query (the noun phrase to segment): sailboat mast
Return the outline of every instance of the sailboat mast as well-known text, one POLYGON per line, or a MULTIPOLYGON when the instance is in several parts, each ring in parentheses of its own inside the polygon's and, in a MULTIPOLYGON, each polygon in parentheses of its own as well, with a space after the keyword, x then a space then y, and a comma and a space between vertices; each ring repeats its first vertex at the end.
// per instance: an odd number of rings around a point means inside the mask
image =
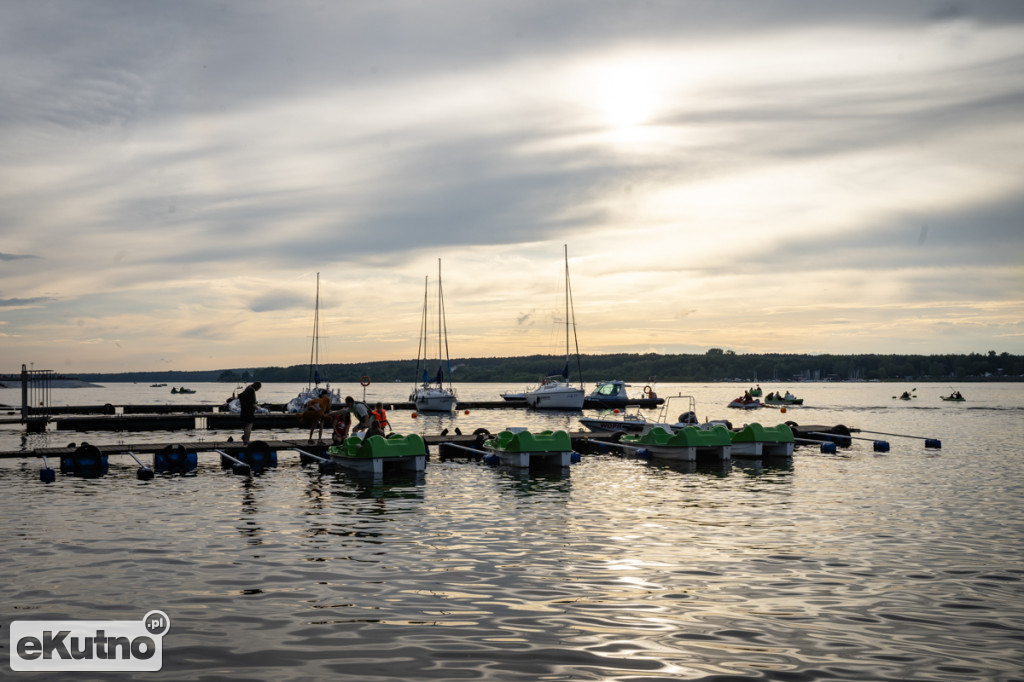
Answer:
POLYGON ((451 366, 447 338, 447 326, 444 306, 443 291, 441 273, 441 260, 439 257, 438 262, 438 295, 439 317, 439 325, 443 325, 443 334, 439 326, 439 363, 442 356, 440 346, 441 339, 443 338, 444 348, 444 352, 443 359, 446 361, 449 390, 451 387, 451 366))
MULTIPOLYGON (((319 271, 316 276, 316 291, 313 336, 311 346, 311 355, 309 373, 309 384, 313 385, 315 375, 319 373, 316 370, 319 362, 318 351, 319 332, 318 327, 319 303, 319 271)), ((317 376, 316 384, 320 383, 317 376)))
POLYGON ((566 344, 566 349, 565 356, 566 364, 568 364, 570 352, 569 339, 569 274, 567 256, 567 245, 563 245, 565 262, 565 312, 566 334, 565 342, 566 344))
POLYGON ((577 373, 579 377, 581 390, 584 385, 579 350, 578 339, 576 331, 574 307, 571 294, 571 287, 567 256, 567 245, 565 245, 565 273, 566 305, 566 322, 567 326, 566 335, 566 365, 568 365, 569 357, 569 325, 571 322, 577 362, 577 373))
POLYGON ((442 317, 443 319, 442 310, 441 279, 441 260, 439 257, 438 262, 438 312, 437 316, 438 320, 438 360, 440 365, 442 357, 442 317))
POLYGON ((429 276, 425 276, 424 297, 421 322, 421 329, 419 335, 419 345, 417 355, 417 364, 416 368, 417 374, 414 380, 418 383, 420 380, 420 360, 422 359, 423 365, 423 369, 426 369, 427 361, 427 338, 428 328, 427 324, 428 294, 429 276))

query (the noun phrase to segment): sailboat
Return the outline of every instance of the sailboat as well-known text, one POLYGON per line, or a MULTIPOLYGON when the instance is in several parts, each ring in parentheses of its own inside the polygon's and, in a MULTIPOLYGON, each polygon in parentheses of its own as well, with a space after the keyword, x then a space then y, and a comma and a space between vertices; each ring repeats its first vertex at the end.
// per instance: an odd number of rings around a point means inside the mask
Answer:
POLYGON ((419 386, 415 386, 409 398, 417 410, 423 412, 451 412, 457 399, 451 384, 451 365, 448 353, 447 332, 441 273, 441 260, 438 258, 437 311, 438 328, 437 332, 438 360, 438 367, 435 377, 431 377, 427 369, 428 341, 428 309, 429 277, 425 277, 425 290, 416 370, 418 375, 422 372, 419 386), (441 361, 442 345, 445 359, 448 365, 448 387, 444 388, 445 374, 441 361))
MULTIPOLYGON (((566 343, 565 362, 564 367, 560 373, 548 375, 542 379, 540 385, 525 392, 525 398, 529 407, 537 409, 582 410, 584 402, 585 394, 582 381, 578 387, 569 384, 569 360, 570 356, 569 333, 571 324, 573 340, 576 341, 574 312, 571 303, 571 293, 566 244, 565 249, 565 299, 566 343)), ((577 365, 579 362, 578 341, 576 347, 577 365)))
POLYGON ((321 380, 319 369, 319 273, 317 273, 316 282, 316 294, 314 316, 314 322, 309 369, 309 380, 306 388, 299 392, 297 396, 289 401, 286 407, 287 413, 299 413, 303 412, 308 402, 318 397, 323 390, 327 390, 333 406, 342 402, 339 389, 331 389, 329 381, 322 387, 320 386, 321 380))

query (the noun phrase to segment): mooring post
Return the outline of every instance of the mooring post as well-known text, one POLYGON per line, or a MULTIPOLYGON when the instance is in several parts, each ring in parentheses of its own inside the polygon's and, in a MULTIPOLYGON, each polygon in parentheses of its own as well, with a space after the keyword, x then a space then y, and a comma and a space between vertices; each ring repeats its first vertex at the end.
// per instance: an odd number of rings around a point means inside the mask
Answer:
POLYGON ((28 370, 25 364, 22 364, 21 373, 21 406, 22 420, 27 422, 28 416, 28 370))

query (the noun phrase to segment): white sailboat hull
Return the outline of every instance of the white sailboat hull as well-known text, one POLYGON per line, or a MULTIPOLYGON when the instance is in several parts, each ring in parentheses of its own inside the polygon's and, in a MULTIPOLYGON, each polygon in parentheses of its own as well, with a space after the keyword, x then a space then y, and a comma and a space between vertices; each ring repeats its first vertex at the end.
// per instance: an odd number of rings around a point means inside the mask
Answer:
POLYGON ((447 390, 439 388, 419 388, 409 397, 418 411, 450 411, 454 408, 456 400, 455 396, 447 390))
POLYGON ((529 407, 536 409, 571 410, 582 410, 584 402, 585 395, 582 389, 562 384, 545 384, 533 390, 528 390, 525 394, 526 401, 529 407))

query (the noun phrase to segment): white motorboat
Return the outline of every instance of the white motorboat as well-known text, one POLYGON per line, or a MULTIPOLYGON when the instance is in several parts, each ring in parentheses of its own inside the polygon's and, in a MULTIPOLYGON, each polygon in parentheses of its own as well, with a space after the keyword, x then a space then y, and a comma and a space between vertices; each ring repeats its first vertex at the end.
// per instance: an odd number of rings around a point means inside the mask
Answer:
POLYGON ((553 375, 547 377, 536 387, 526 391, 525 398, 528 406, 535 409, 578 410, 582 410, 585 396, 582 388, 576 387, 567 383, 567 376, 561 375, 553 375))
MULTIPOLYGON (((701 426, 696 414, 695 397, 687 395, 670 396, 663 405, 656 417, 648 417, 639 411, 599 417, 586 417, 578 419, 581 425, 594 432, 618 432, 634 435, 643 435, 655 427, 660 427, 672 433, 688 426, 701 426), (668 416, 677 410, 681 410, 673 423, 668 416)), ((717 421, 713 423, 728 423, 717 421)))

